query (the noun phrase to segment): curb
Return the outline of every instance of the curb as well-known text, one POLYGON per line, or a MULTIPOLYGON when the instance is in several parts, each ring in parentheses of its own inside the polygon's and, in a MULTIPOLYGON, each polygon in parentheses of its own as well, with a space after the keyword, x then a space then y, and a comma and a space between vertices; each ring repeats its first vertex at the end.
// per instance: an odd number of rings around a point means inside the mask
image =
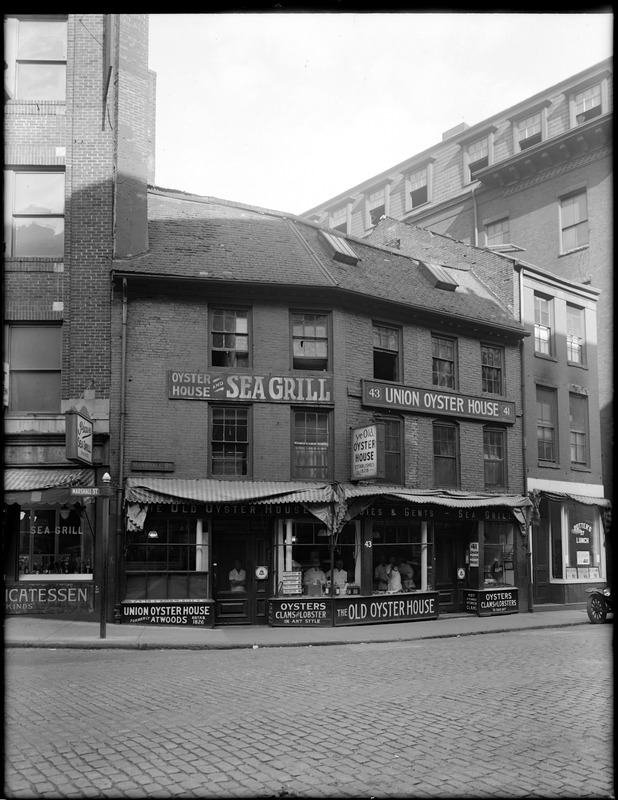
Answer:
POLYGON ((305 647, 323 647, 330 646, 380 644, 478 636, 534 630, 561 628, 590 624, 587 619, 580 621, 561 623, 532 625, 520 628, 506 627, 492 630, 428 634, 404 638, 378 639, 367 638, 362 641, 350 641, 342 640, 332 641, 272 643, 260 644, 255 643, 223 644, 174 643, 134 642, 110 642, 106 640, 80 641, 71 642, 63 641, 43 641, 5 642, 5 649, 64 649, 87 650, 99 649, 120 650, 224 650, 305 647))

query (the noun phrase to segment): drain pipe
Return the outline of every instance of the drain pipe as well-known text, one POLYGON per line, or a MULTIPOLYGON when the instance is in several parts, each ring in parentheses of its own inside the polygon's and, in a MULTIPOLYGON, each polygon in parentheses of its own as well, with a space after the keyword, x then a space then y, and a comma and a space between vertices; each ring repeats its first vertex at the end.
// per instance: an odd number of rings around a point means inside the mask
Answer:
POLYGON ((475 247, 478 247, 478 214, 477 201, 475 193, 476 187, 475 183, 471 188, 471 195, 473 206, 473 214, 474 234, 473 238, 475 247))
MULTIPOLYGON (((525 425, 526 417, 525 409, 526 405, 526 382, 524 352, 524 342, 523 338, 520 342, 520 382, 522 389, 521 401, 522 407, 522 423, 523 427, 522 436, 522 461, 524 480, 524 493, 528 496, 527 477, 528 473, 527 466, 527 433, 525 425)), ((532 517, 527 525, 526 540, 527 547, 526 562, 526 568, 528 584, 528 612, 532 613, 534 609, 533 600, 533 574, 532 551, 532 517)), ((523 279, 523 266, 519 260, 514 263, 514 268, 518 270, 519 288, 519 321, 523 323, 523 310, 524 306, 523 297, 524 284, 523 279)))
POLYGON ((119 604, 119 592, 121 576, 121 570, 120 566, 123 559, 123 536, 124 532, 123 497, 123 486, 124 476, 123 471, 125 443, 126 387, 127 324, 128 311, 127 292, 127 278, 122 279, 122 312, 120 390, 119 431, 119 446, 116 511, 116 594, 115 603, 119 604))

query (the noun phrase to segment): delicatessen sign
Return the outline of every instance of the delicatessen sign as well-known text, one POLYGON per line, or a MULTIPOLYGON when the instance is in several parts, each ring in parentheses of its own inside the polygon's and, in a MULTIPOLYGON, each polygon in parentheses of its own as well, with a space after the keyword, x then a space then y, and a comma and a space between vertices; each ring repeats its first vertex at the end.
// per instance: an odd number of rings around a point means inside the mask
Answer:
POLYGON ((168 395, 170 399, 181 399, 253 402, 296 402, 333 403, 332 377, 237 374, 227 374, 200 372, 168 371, 168 395))

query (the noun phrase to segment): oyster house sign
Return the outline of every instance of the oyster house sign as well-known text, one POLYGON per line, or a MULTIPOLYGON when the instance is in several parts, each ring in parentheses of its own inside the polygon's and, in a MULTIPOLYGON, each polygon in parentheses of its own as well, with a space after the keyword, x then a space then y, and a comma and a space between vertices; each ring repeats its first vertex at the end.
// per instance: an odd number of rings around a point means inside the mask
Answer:
POLYGON ((411 387, 362 379, 361 383, 362 387, 362 405, 416 412, 460 417, 486 421, 491 420, 506 423, 515 423, 515 403, 497 398, 477 397, 455 393, 411 387))
POLYGON ((226 374, 202 372, 168 371, 168 398, 173 399, 184 399, 226 401, 298 402, 333 403, 332 377, 264 375, 234 373, 226 374))

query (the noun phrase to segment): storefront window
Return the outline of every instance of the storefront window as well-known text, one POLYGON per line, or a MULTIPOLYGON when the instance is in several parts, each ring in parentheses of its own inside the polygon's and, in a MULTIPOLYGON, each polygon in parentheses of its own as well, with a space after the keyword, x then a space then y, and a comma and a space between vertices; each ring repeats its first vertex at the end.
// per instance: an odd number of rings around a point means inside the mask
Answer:
POLYGON ((549 503, 550 509, 552 547, 552 574, 554 578, 570 580, 597 580, 604 577, 599 512, 598 507, 585 505, 571 501, 564 503, 549 503))
POLYGON ((513 532, 514 526, 510 524, 490 523, 484 523, 484 587, 501 586, 515 586, 514 568, 515 564, 513 532))
POLYGON ((278 595, 299 594, 314 596, 344 594, 358 588, 360 584, 359 538, 355 523, 347 524, 335 538, 329 537, 325 527, 319 522, 298 522, 294 520, 285 520, 279 535, 278 558, 278 595), (331 562, 333 566, 333 573, 331 576, 331 562))
POLYGON ((20 513, 19 580, 92 580, 92 534, 86 516, 74 509, 22 509, 20 513))
POLYGON ((202 520, 186 518, 152 518, 147 518, 143 531, 130 532, 126 553, 126 599, 179 599, 208 597, 208 532, 202 527, 202 520))
POLYGON ((373 523, 373 593, 418 591, 427 586, 427 562, 430 557, 431 546, 428 541, 427 524, 420 522, 385 522, 379 521, 373 523))

